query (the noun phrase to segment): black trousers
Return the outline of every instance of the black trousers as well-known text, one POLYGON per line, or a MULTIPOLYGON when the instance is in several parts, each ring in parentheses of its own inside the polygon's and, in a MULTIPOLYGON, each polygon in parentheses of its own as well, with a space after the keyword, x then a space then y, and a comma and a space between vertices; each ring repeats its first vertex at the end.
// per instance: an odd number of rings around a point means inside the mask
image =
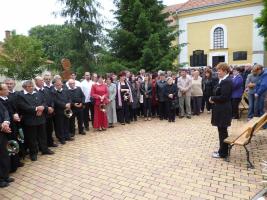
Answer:
POLYGON ((144 117, 151 117, 152 116, 151 107, 151 98, 144 98, 144 104, 143 102, 144 110, 144 117))
POLYGON ((54 126, 53 125, 54 121, 52 115, 51 117, 47 117, 46 120, 46 128, 47 140, 47 144, 48 146, 52 146, 54 143, 53 138, 52 134, 53 135, 54 126))
POLYGON ((128 102, 124 101, 122 101, 122 107, 117 110, 118 117, 118 121, 121 123, 130 123, 130 104, 129 106, 128 102))
POLYGON ((152 108, 151 110, 152 112, 152 116, 155 117, 158 115, 158 105, 152 105, 151 109, 152 108))
POLYGON ((38 152, 38 145, 39 147, 41 152, 45 152, 48 150, 47 143, 47 139, 46 135, 45 124, 40 124, 42 125, 33 125, 35 126, 29 125, 24 125, 24 130, 25 142, 30 151, 30 155, 36 155, 38 152))
POLYGON ((203 101, 202 99, 203 104, 202 106, 202 110, 203 112, 205 108, 205 104, 206 106, 207 111, 210 111, 212 107, 212 105, 209 101, 210 96, 205 95, 204 97, 203 95, 203 101))
POLYGON ((60 114, 56 114, 55 117, 55 129, 56 137, 61 141, 65 141, 65 140, 70 138, 69 125, 69 119, 64 115, 60 114))
POLYGON ((84 126, 85 128, 89 128, 89 110, 91 114, 91 117, 92 125, 93 127, 94 115, 94 104, 90 102, 86 103, 85 102, 85 106, 83 110, 83 120, 84 126))
POLYGON ((0 182, 3 181, 9 177, 10 165, 10 158, 7 150, 7 146, 8 140, 5 133, 0 132, 0 182))
POLYGON ((166 110, 166 103, 164 102, 159 102, 159 115, 160 119, 167 119, 166 110))
POLYGON ((193 114, 197 115, 201 114, 200 113, 202 102, 202 96, 196 96, 198 97, 194 96, 192 98, 192 102, 193 114))
POLYGON ((133 121, 137 121, 138 109, 139 108, 130 108, 130 120, 133 121))
POLYGON ((171 121, 175 121, 176 111, 176 110, 172 105, 172 101, 166 101, 166 111, 168 116, 168 120, 171 121))
POLYGON ((228 132, 227 127, 216 127, 218 128, 219 136, 219 141, 220 145, 219 150, 218 152, 220 156, 224 158, 228 156, 228 144, 226 143, 224 143, 224 138, 225 140, 228 136, 228 132))
POLYGON ((240 118, 239 113, 239 105, 241 101, 241 98, 232 98, 232 117, 235 119, 239 119, 240 118))
POLYGON ((73 115, 70 119, 70 132, 71 136, 74 136, 75 134, 75 118, 77 118, 78 126, 79 133, 82 133, 84 131, 83 124, 84 123, 83 120, 83 109, 73 109, 73 115))

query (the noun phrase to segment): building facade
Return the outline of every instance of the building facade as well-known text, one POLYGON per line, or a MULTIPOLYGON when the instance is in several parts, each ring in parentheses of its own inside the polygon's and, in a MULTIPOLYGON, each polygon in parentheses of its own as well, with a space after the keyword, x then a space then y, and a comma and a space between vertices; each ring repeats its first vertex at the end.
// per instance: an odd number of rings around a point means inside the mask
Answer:
POLYGON ((186 66, 215 66, 220 62, 226 62, 233 65, 237 65, 249 63, 258 63, 266 66, 267 62, 266 52, 264 50, 264 39, 260 36, 255 19, 260 16, 261 11, 263 8, 263 4, 261 0, 190 0, 185 3, 172 6, 168 8, 172 13, 174 20, 182 32, 177 41, 180 44, 187 43, 182 49, 178 59, 179 64, 183 64, 186 66))

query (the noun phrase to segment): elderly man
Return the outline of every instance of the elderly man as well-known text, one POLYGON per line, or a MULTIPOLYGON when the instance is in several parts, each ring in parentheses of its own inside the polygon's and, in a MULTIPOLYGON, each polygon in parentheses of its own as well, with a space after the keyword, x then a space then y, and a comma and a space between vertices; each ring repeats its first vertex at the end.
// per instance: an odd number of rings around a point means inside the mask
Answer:
POLYGON ((43 76, 43 79, 44 83, 43 87, 49 90, 50 91, 52 91, 53 87, 52 81, 52 77, 50 72, 45 72, 43 76))
MULTIPOLYGON (((77 80, 76 81, 77 75, 77 74, 73 72, 70 77, 71 80, 72 78, 75 82, 76 87, 81 87, 81 82, 77 80)), ((69 89, 70 85, 69 87, 69 81, 68 82, 67 80, 66 85, 69 89)))
POLYGON ((178 79, 178 83, 177 83, 179 91, 178 93, 179 99, 180 114, 180 118, 182 118, 185 116, 185 112, 187 117, 189 120, 191 117, 191 92, 192 82, 192 78, 188 75, 187 74, 186 70, 182 70, 181 72, 181 76, 178 79), (184 109, 185 106, 186 110, 186 112, 184 109))
POLYGON ((10 165, 10 160, 8 152, 6 147, 7 147, 8 142, 7 135, 11 133, 10 122, 10 120, 9 115, 7 110, 1 102, 0 104, 0 159, 0 188, 6 187, 9 186, 9 183, 14 181, 14 179, 9 177, 10 165))
POLYGON ((44 80, 42 77, 38 76, 34 79, 35 81, 35 86, 36 84, 35 90, 44 100, 46 105, 48 108, 46 115, 45 114, 46 120, 46 127, 47 145, 50 147, 57 147, 58 145, 54 143, 52 135, 53 133, 53 123, 54 107, 54 103, 51 91, 46 87, 44 87, 44 80))
POLYGON ((25 138, 25 142, 28 147, 30 151, 30 157, 32 161, 36 161, 38 152, 38 144, 41 151, 43 155, 45 154, 50 155, 55 153, 47 147, 47 141, 45 127, 45 113, 49 110, 42 96, 34 90, 34 86, 32 81, 28 80, 23 82, 23 89, 18 95, 18 110, 21 115, 25 138))
POLYGON ((62 79, 57 79, 53 81, 54 83, 54 88, 52 92, 54 101, 55 121, 55 130, 56 136, 61 144, 65 144, 66 142, 64 141, 71 141, 74 139, 70 137, 69 126, 69 118, 64 114, 66 110, 71 110, 71 99, 70 97, 67 89, 63 88, 63 84, 61 80, 62 79))
POLYGON ((71 79, 68 81, 69 85, 69 90, 68 90, 70 98, 71 98, 71 108, 73 112, 73 114, 70 119, 70 133, 73 138, 75 135, 75 117, 76 119, 77 117, 79 134, 85 135, 86 133, 84 132, 83 123, 83 106, 85 102, 85 97, 80 87, 76 87, 75 83, 76 84, 74 79, 71 79))

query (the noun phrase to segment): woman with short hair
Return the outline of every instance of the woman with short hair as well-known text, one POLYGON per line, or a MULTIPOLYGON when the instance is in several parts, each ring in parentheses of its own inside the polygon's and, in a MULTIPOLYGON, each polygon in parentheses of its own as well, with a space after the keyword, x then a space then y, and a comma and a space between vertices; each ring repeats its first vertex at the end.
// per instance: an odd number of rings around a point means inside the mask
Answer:
POLYGON ((225 63, 221 63, 217 65, 217 66, 219 81, 219 82, 215 88, 214 95, 210 97, 210 101, 213 105, 211 122, 213 126, 217 126, 219 134, 219 141, 220 145, 219 150, 213 153, 212 156, 214 158, 226 158, 228 155, 228 144, 223 141, 228 137, 228 127, 231 126, 232 114, 231 98, 232 94, 232 88, 233 88, 231 76, 230 78, 229 74, 230 70, 229 66, 225 63))
POLYGON ((165 90, 164 90, 166 102, 166 112, 168 116, 168 121, 171 122, 175 122, 176 101, 175 101, 177 97, 178 93, 177 85, 175 84, 172 78, 173 77, 168 77, 167 80, 167 84, 165 86, 165 90))
POLYGON ((107 108, 107 114, 109 126, 109 128, 113 128, 115 123, 117 123, 116 105, 116 84, 113 83, 113 78, 110 76, 109 75, 106 79, 106 81, 108 89, 109 94, 107 108))
POLYGON ((151 119, 152 114, 151 111, 151 106, 152 90, 152 85, 150 79, 150 74, 146 74, 144 78, 144 82, 141 85, 140 91, 143 96, 144 108, 144 113, 145 121, 150 121, 151 119))

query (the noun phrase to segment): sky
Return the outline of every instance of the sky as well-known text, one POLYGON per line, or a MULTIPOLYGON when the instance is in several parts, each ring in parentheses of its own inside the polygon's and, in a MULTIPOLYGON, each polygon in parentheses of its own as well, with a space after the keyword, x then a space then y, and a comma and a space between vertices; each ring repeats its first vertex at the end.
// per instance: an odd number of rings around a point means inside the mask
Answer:
MULTIPOLYGON (((57 13, 61 10, 62 6, 57 0, 0 0, 0 42, 4 39, 6 30, 16 30, 16 34, 22 34, 27 35, 29 30, 33 27, 38 25, 57 24, 64 24, 65 19, 59 16, 54 14, 57 13)), ((112 19, 113 17, 111 10, 114 9, 113 0, 99 0, 103 8, 99 12, 103 15, 106 20, 112 19)), ((187 0, 163 0, 164 5, 171 5, 181 3, 187 0)))

